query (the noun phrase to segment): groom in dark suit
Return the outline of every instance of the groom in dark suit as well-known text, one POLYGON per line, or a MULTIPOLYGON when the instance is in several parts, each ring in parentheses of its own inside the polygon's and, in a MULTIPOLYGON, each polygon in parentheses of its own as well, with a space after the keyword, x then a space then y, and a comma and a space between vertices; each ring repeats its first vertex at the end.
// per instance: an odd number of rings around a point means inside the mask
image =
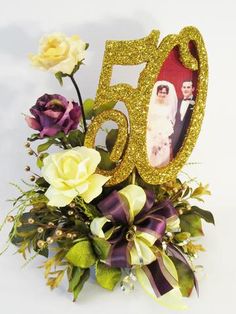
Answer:
POLYGON ((172 138, 173 155, 175 157, 182 145, 189 126, 190 121, 195 102, 195 98, 193 94, 195 89, 191 80, 186 80, 182 82, 182 86, 181 89, 183 96, 183 98, 178 101, 178 105, 175 122, 174 128, 174 132, 172 138))

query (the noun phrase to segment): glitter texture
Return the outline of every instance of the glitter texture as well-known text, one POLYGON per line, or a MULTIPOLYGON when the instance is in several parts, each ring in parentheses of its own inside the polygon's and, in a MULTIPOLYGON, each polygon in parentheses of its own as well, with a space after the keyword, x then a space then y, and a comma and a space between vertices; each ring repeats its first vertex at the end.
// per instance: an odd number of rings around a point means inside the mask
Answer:
POLYGON ((107 183, 107 185, 115 185, 125 180, 135 167, 144 181, 150 184, 161 184, 175 179, 178 173, 185 164, 195 145, 200 131, 203 118, 207 92, 208 76, 208 70, 207 55, 202 36, 196 28, 191 26, 185 28, 177 35, 167 35, 157 47, 159 31, 153 30, 149 36, 138 40, 122 41, 107 41, 104 56, 103 65, 95 102, 95 109, 107 103, 120 101, 124 102, 127 108, 130 127, 129 135, 127 120, 123 113, 116 110, 111 110, 105 111, 98 115, 92 122, 86 135, 85 145, 89 147, 94 147, 96 135, 103 122, 111 120, 117 123, 119 128, 118 137, 112 152, 111 157, 112 161, 119 161, 117 167, 110 171, 98 170, 98 172, 106 175, 110 175, 111 179, 107 183), (147 130, 147 119, 150 99, 153 87, 163 64, 170 52, 177 45, 180 51, 180 59, 184 66, 193 71, 198 70, 197 97, 190 123, 184 142, 176 157, 167 166, 160 168, 155 168, 150 165, 147 154, 146 136, 147 130), (112 74, 112 67, 115 65, 137 65, 143 63, 147 63, 139 78, 137 89, 127 84, 110 85, 112 74), (189 41, 194 42, 198 56, 197 60, 192 54, 189 49, 189 41))
MULTIPOLYGON (((85 146, 90 147, 88 148, 93 148, 95 145, 96 136, 99 130, 103 123, 110 120, 116 123, 118 128, 118 134, 117 139, 110 155, 110 160, 117 163, 120 159, 124 150, 128 135, 128 124, 127 117, 121 112, 117 110, 105 110, 94 118, 87 132, 85 140, 85 146)), ((127 171, 126 163, 120 162, 116 168, 112 170, 106 170, 98 169, 97 173, 99 173, 108 176, 113 176, 110 180, 110 186, 115 178, 113 175, 115 173, 119 170, 127 171)), ((130 167, 132 172, 133 165, 131 165, 130 167)), ((126 177, 130 174, 128 173, 126 177)))

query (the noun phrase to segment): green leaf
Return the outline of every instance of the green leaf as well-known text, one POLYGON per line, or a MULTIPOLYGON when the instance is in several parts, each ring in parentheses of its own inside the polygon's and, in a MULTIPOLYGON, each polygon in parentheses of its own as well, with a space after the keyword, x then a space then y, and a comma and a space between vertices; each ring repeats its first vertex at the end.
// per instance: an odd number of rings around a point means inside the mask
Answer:
POLYGON ((48 247, 39 248, 36 243, 33 248, 35 252, 36 252, 40 253, 38 254, 47 258, 49 257, 49 251, 48 247))
POLYGON ((110 156, 109 152, 108 152, 101 148, 96 148, 96 150, 100 153, 101 157, 101 161, 98 166, 100 168, 104 170, 111 170, 115 168, 116 164, 117 163, 115 163, 110 160, 110 156))
POLYGON ((82 64, 85 64, 83 63, 84 59, 83 59, 79 61, 75 66, 71 74, 69 75, 65 75, 71 77, 71 79, 74 75, 79 69, 82 64))
POLYGON ((94 100, 92 99, 86 99, 83 104, 84 108, 85 114, 86 119, 92 119, 92 117, 96 116, 102 112, 106 110, 108 110, 113 109, 113 108, 116 104, 116 102, 110 102, 100 106, 96 109, 94 109, 94 100))
POLYGON ((34 236, 36 233, 37 225, 33 224, 29 224, 27 223, 29 218, 31 217, 30 213, 23 213, 21 216, 19 221, 23 224, 22 225, 16 228, 16 230, 14 230, 15 228, 13 227, 10 233, 10 235, 11 243, 17 246, 21 244, 26 238, 34 236))
POLYGON ((113 108, 116 104, 116 102, 110 102, 108 103, 107 103, 98 107, 98 108, 94 110, 94 114, 95 116, 106 110, 110 110, 113 109, 113 108))
POLYGON ((56 78, 59 82, 62 87, 63 83, 63 80, 61 74, 61 72, 57 72, 56 74, 55 72, 55 76, 56 78))
POLYGON ((88 234, 90 230, 89 228, 85 223, 78 219, 76 219, 75 222, 75 224, 79 231, 79 233, 83 235, 87 235, 88 234))
POLYGON ((87 218, 92 218, 101 217, 101 214, 95 206, 91 204, 85 204, 87 205, 86 208, 87 206, 87 211, 83 212, 89 217, 87 218))
POLYGON ((86 119, 91 119, 93 117, 94 113, 93 109, 94 105, 94 100, 92 99, 86 99, 83 104, 84 108, 85 115, 86 119))
POLYGON ((44 158, 45 158, 50 154, 46 153, 42 153, 42 155, 41 153, 37 159, 37 165, 39 168, 40 170, 43 166, 43 162, 44 158))
POLYGON ((20 237, 21 236, 15 234, 12 238, 12 234, 13 230, 12 230, 9 235, 11 239, 11 243, 14 245, 19 246, 24 240, 24 238, 20 237))
POLYGON ((79 197, 78 197, 74 200, 76 204, 80 209, 88 218, 92 220, 93 219, 96 217, 102 216, 101 215, 101 214, 96 208, 94 205, 85 203, 83 199, 79 197))
POLYGON ((26 212, 21 215, 19 220, 21 224, 16 230, 17 232, 17 234, 24 234, 31 233, 31 232, 36 230, 38 226, 35 224, 29 224, 28 221, 29 218, 34 218, 30 212, 26 212))
POLYGON ((74 131, 70 131, 68 135, 67 140, 72 147, 83 146, 84 142, 84 133, 83 133, 79 130, 72 130, 74 131))
POLYGON ((191 191, 190 187, 187 187, 182 197, 183 198, 187 197, 188 195, 191 191))
POLYGON ((69 282, 69 286, 68 290, 69 292, 73 292, 76 287, 80 282, 80 280, 82 276, 83 275, 85 270, 80 268, 81 267, 73 267, 71 277, 70 275, 69 282))
POLYGON ((54 135, 55 136, 50 136, 50 139, 61 139, 65 137, 65 133, 63 131, 59 131, 59 132, 54 135))
POLYGON ((34 134, 31 135, 31 136, 26 139, 31 142, 38 140, 39 138, 40 140, 40 134, 38 133, 34 134))
POLYGON ((113 290, 118 282, 120 281, 121 277, 121 272, 120 268, 109 267, 103 263, 99 262, 97 262, 95 271, 96 273, 96 279, 100 286, 108 290, 113 290))
POLYGON ((180 223, 181 231, 184 232, 189 232, 193 238, 194 237, 195 237, 204 235, 202 229, 201 219, 198 215, 189 213, 188 214, 184 214, 179 217, 180 219, 180 223))
POLYGON ((84 272, 81 277, 80 280, 79 284, 74 288, 73 293, 74 297, 73 301, 75 302, 77 299, 79 294, 83 287, 85 282, 89 279, 90 273, 90 269, 85 269, 84 272))
POLYGON ((207 222, 210 223, 215 224, 214 217, 212 213, 210 211, 204 210, 196 206, 192 206, 190 213, 193 213, 197 215, 203 219, 207 222))
POLYGON ((181 232, 176 234, 175 233, 174 239, 179 242, 182 242, 190 238, 191 236, 191 234, 187 232, 181 232))
POLYGON ((83 268, 88 268, 93 265, 96 261, 96 257, 95 257, 91 243, 87 240, 76 243, 71 249, 70 249, 66 255, 67 260, 72 264, 75 266, 83 268))
POLYGON ((85 48, 86 51, 89 47, 89 43, 86 43, 85 48))
POLYGON ((53 143, 54 142, 50 140, 44 143, 39 145, 37 149, 37 152, 40 153, 47 150, 53 143))
POLYGON ((112 129, 112 131, 111 129, 107 135, 106 140, 106 146, 108 151, 111 152, 113 148, 117 138, 118 134, 118 129, 112 129))
POLYGON ((208 189, 209 186, 207 185, 203 186, 201 183, 192 193, 190 196, 192 198, 194 198, 198 200, 203 201, 201 197, 201 196, 206 195, 211 195, 211 193, 208 189))
POLYGON ((56 73, 55 72, 55 76, 56 78, 59 82, 62 87, 63 84, 63 77, 69 76, 68 75, 63 73, 60 71, 56 73))
POLYGON ((182 295, 185 297, 189 297, 193 289, 194 285, 194 277, 193 272, 190 267, 178 259, 174 257, 170 257, 174 264, 176 268, 178 276, 178 281, 182 295))
POLYGON ((99 258, 99 259, 104 260, 107 258, 110 248, 110 243, 104 239, 97 237, 93 237, 93 246, 96 253, 99 258))
POLYGON ((34 182, 40 187, 45 187, 45 188, 49 187, 49 183, 42 177, 40 177, 34 182))
POLYGON ((22 224, 21 226, 16 228, 16 230, 15 231, 13 227, 10 233, 11 241, 14 245, 19 245, 27 239, 31 241, 35 236, 37 233, 37 225, 33 224, 27 224, 27 221, 25 221, 25 217, 19 220, 22 224))

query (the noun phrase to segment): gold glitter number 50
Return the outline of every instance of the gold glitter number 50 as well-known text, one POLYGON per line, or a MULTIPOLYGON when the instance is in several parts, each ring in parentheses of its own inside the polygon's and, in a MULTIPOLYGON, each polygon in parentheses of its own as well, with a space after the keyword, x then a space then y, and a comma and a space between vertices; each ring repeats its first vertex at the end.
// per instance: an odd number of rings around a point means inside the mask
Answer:
POLYGON ((118 127, 118 135, 116 143, 111 154, 111 160, 117 162, 116 168, 109 171, 98 169, 98 173, 100 173, 111 177, 106 185, 115 185, 125 180, 135 167, 144 181, 150 184, 160 184, 174 179, 185 163, 190 155, 196 143, 201 126, 204 112, 207 90, 208 69, 207 56, 203 40, 198 30, 193 27, 186 27, 177 35, 167 35, 157 47, 159 31, 153 30, 149 36, 138 40, 126 41, 107 41, 105 49, 102 71, 100 77, 99 84, 95 101, 95 109, 107 103, 121 101, 127 106, 130 129, 128 133, 128 125, 126 116, 122 112, 115 110, 104 111, 95 117, 88 129, 85 140, 86 147, 94 147, 96 135, 102 124, 106 121, 111 120, 117 123, 118 127), (180 56, 180 60, 185 67, 191 70, 198 70, 197 94, 196 101, 188 130, 183 144, 177 155, 167 166, 160 168, 155 168, 150 165, 147 154, 146 136, 147 130, 147 119, 150 99, 153 87, 163 64, 170 52, 175 46, 179 46, 180 56), (137 88, 134 88, 128 84, 122 84, 110 85, 112 74, 112 67, 115 65, 137 65, 142 63, 147 63, 144 69, 141 73, 138 80, 137 88), (190 40, 195 43, 198 57, 194 58, 189 49, 190 40))

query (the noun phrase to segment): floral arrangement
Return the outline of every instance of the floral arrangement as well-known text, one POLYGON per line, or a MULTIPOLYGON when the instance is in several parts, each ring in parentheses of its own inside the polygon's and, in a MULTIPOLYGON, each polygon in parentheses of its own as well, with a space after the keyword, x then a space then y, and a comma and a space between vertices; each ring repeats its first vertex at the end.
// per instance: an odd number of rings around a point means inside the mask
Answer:
POLYGON ((56 94, 43 94, 30 109, 31 115, 26 115, 25 119, 29 127, 36 131, 28 138, 26 146, 29 155, 35 157, 38 169, 35 174, 28 165, 25 170, 32 175, 25 189, 18 187, 20 196, 13 200, 13 207, 8 214, 3 224, 7 221, 13 224, 7 247, 12 243, 18 247, 17 252, 30 261, 38 255, 43 255, 46 259, 43 265, 47 285, 52 289, 57 288, 65 275, 68 279, 69 289, 75 302, 90 275, 90 269, 94 266, 97 284, 106 289, 113 290, 119 283, 122 290, 129 291, 133 289, 136 280, 141 284, 145 291, 161 304, 173 308, 184 308, 182 297, 189 297, 194 287, 198 290, 196 275, 197 267, 193 264, 199 252, 205 250, 197 241, 199 236, 203 236, 202 220, 214 224, 213 214, 195 205, 196 201, 203 202, 203 195, 210 195, 209 188, 190 179, 183 181, 179 179, 157 185, 146 184, 135 170, 124 182, 114 186, 107 186, 108 176, 97 173, 97 166, 110 170, 111 162, 109 157, 117 135, 117 129, 105 130, 106 134, 105 146, 99 145, 93 148, 85 147, 84 142, 88 124, 97 114, 93 107, 93 100, 89 99, 83 102, 78 85, 75 80, 74 75, 83 63, 88 45, 77 36, 67 37, 60 33, 47 36, 41 39, 39 54, 30 56, 33 66, 52 72, 61 84, 67 77, 71 80, 78 95, 78 102, 67 100, 64 96, 56 94), (27 256, 33 250, 35 254, 27 256))

